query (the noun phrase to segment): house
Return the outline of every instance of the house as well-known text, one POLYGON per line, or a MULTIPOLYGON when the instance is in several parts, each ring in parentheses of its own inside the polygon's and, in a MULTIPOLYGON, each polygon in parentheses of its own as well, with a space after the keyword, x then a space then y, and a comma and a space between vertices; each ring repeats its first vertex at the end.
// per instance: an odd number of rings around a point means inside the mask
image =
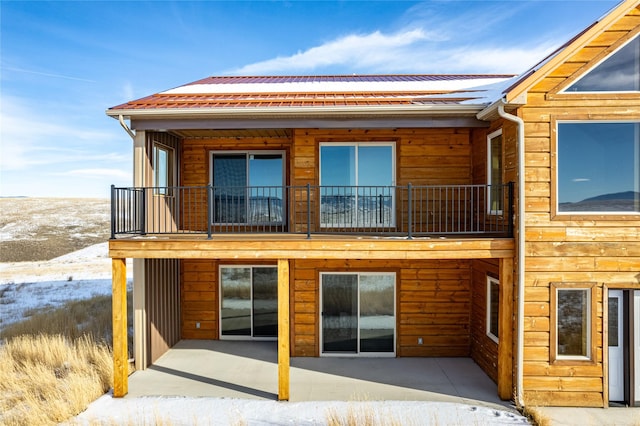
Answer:
POLYGON ((134 258, 135 367, 144 369, 180 339, 273 339, 278 341, 279 399, 289 399, 289 356, 471 357, 496 383, 498 396, 523 404, 601 407, 614 403, 640 406, 640 2, 626 0, 523 75, 403 75, 211 77, 108 109, 134 140, 134 187, 112 189, 112 237, 109 244, 113 266, 115 397, 127 394, 127 371, 125 259, 134 258))

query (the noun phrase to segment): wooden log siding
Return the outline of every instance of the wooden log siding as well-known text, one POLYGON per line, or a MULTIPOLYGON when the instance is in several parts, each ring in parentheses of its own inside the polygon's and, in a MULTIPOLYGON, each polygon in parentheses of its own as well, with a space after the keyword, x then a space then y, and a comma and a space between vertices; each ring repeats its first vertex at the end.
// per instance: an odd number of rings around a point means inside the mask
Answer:
MULTIPOLYGON (((486 183, 486 131, 482 129, 435 128, 431 129, 378 129, 374 130, 360 129, 294 129, 291 138, 282 137, 236 138, 187 138, 182 141, 180 183, 184 186, 205 186, 210 183, 210 155, 211 151, 250 150, 282 150, 286 152, 285 184, 302 188, 308 184, 314 186, 320 183, 319 168, 319 147, 321 143, 342 142, 396 142, 395 182, 397 186, 452 185, 468 185, 474 183, 486 183), (471 177, 477 170, 483 170, 480 180, 471 177), (475 154, 484 150, 484 156, 475 154)), ((307 201, 305 191, 301 189, 288 201, 297 203, 290 206, 290 210, 297 216, 291 220, 292 232, 306 232, 307 201)), ((199 201, 193 200, 191 206, 198 212, 189 214, 189 229, 206 230, 205 191, 192 194, 201 198, 200 203, 204 207, 196 209, 199 201)), ((422 205, 423 211, 433 208, 433 201, 441 202, 437 193, 429 192, 420 195, 427 198, 422 205)), ((319 215, 318 194, 311 194, 312 221, 316 222, 319 215)), ((406 223, 407 206, 397 202, 397 216, 399 223, 406 223)), ((455 218, 457 208, 464 209, 464 204, 447 206, 449 218, 454 224, 460 222, 455 218)), ((429 220, 442 221, 443 217, 425 215, 423 226, 427 226, 429 220)), ((514 177, 505 172, 506 183, 514 177)), ((180 217, 187 217, 184 211, 180 217)))
POLYGON ((575 72, 591 66, 614 48, 621 39, 640 30, 640 12, 636 9, 591 42, 534 87, 528 94, 528 105, 516 111, 525 121, 525 218, 526 224, 525 247, 524 360, 523 375, 525 403, 539 405, 606 406, 606 376, 608 367, 603 361, 603 296, 603 287, 630 286, 639 289, 638 276, 640 269, 640 234, 637 218, 621 216, 553 216, 553 193, 555 186, 553 166, 555 141, 553 119, 586 119, 640 120, 640 98, 635 96, 608 94, 597 95, 575 94, 562 94, 557 92, 575 80, 575 72), (596 282, 598 290, 595 317, 597 330, 595 364, 556 365, 550 364, 550 329, 556 325, 550 323, 550 282, 596 282))
POLYGON ((207 260, 183 259, 181 263, 181 330, 183 339, 219 339, 219 329, 218 324, 219 320, 218 283, 218 260, 207 260))
POLYGON ((470 356, 470 330, 471 280, 470 260, 444 260, 410 261, 341 260, 337 259, 319 261, 298 259, 292 262, 293 288, 291 297, 293 330, 292 337, 292 356, 320 356, 319 327, 319 304, 320 272, 369 271, 396 271, 396 296, 397 356, 470 356), (418 344, 418 337, 423 337, 423 345, 418 344))

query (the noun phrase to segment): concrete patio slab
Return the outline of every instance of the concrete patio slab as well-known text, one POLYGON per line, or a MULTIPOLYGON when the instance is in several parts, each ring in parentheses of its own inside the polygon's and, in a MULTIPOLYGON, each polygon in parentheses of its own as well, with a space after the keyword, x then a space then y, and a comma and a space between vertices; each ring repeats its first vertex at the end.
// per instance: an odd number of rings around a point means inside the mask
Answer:
MULTIPOLYGON (((358 358, 336 357, 310 358, 291 358, 290 387, 290 401, 318 401, 336 400, 347 401, 402 400, 456 402, 515 411, 512 403, 498 399, 496 384, 469 358, 358 358)), ((129 379, 129 393, 126 397, 163 396, 216 397, 273 400, 277 400, 277 342, 209 341, 185 340, 180 342, 147 369, 133 373, 129 379)))

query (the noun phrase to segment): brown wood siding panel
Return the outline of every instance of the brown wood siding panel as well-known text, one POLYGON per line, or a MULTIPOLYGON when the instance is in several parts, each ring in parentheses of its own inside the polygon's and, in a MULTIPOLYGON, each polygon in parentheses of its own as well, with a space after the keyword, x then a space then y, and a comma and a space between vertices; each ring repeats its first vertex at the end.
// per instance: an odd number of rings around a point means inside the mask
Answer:
POLYGON ((498 260, 474 260, 472 263, 472 301, 471 324, 471 357, 495 383, 497 382, 498 370, 498 344, 487 336, 486 329, 487 283, 487 274, 497 278, 499 274, 498 260))
POLYGON ((526 224, 525 245, 526 267, 524 315, 524 380, 525 400, 526 404, 581 406, 602 406, 605 393, 602 334, 603 286, 629 285, 638 287, 638 274, 640 270, 640 234, 637 217, 577 216, 553 216, 554 207, 552 203, 555 187, 552 168, 554 159, 555 133, 552 119, 587 119, 640 120, 640 99, 636 96, 612 95, 560 94, 556 91, 575 80, 575 76, 592 66, 603 54, 640 25, 640 18, 635 10, 596 38, 534 87, 529 93, 527 106, 519 109, 516 113, 525 120, 525 196, 526 224), (550 282, 597 282, 595 322, 596 340, 595 363, 570 363, 566 365, 550 364, 550 331, 556 325, 550 323, 550 282))
POLYGON ((153 363, 181 339, 180 320, 180 289, 179 285, 180 271, 180 264, 179 260, 163 259, 146 259, 145 264, 145 273, 146 281, 145 285, 147 320, 148 333, 149 363, 153 363))
POLYGON ((319 282, 320 272, 369 271, 396 271, 396 290, 397 352, 398 356, 469 356, 470 276, 469 261, 452 260, 448 261, 367 261, 329 260, 323 261, 297 260, 291 264, 294 283, 291 308, 293 320, 292 351, 293 356, 316 356, 320 355, 319 338, 319 304, 320 290, 319 282), (418 337, 423 337, 423 344, 418 346, 418 337))
POLYGON ((215 339, 219 338, 218 321, 218 261, 212 260, 197 260, 187 259, 182 261, 181 275, 182 313, 181 324, 183 337, 187 339, 215 339), (200 328, 196 327, 199 322, 200 328))

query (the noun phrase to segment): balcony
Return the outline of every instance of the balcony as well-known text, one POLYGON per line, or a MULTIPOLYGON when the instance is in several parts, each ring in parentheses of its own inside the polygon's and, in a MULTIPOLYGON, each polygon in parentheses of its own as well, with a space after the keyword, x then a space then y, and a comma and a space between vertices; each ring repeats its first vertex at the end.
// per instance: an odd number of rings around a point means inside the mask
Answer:
POLYGON ((111 239, 127 237, 167 235, 205 235, 209 238, 223 234, 299 234, 311 238, 315 235, 342 234, 403 238, 424 237, 478 237, 509 238, 513 237, 513 182, 501 185, 379 186, 297 186, 221 187, 207 186, 111 188, 111 239))

